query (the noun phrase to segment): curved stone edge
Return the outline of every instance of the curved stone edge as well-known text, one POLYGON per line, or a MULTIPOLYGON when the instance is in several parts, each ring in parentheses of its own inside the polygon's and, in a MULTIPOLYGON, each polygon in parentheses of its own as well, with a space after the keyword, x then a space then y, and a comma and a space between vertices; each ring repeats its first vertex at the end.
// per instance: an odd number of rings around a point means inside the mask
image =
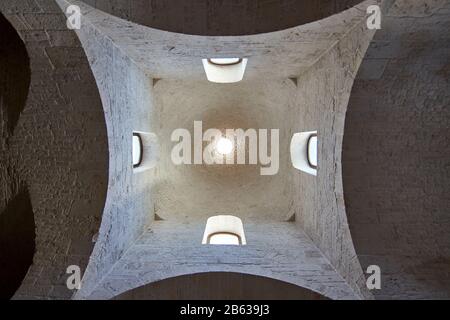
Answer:
MULTIPOLYGON (((152 216, 153 206, 150 181, 154 171, 134 172, 132 164, 132 135, 133 131, 151 132, 150 115, 152 111, 152 80, 135 65, 109 38, 104 37, 83 15, 81 29, 76 31, 85 51, 98 86, 102 102, 107 126, 109 150, 109 172, 108 191, 100 229, 97 241, 87 269, 83 277, 81 289, 76 293, 74 297, 83 297, 89 294, 120 258, 123 254, 142 233, 152 216)), ((64 13, 71 2, 62 0, 57 1, 64 13)))
MULTIPOLYGON (((355 251, 348 224, 343 192, 341 158, 342 154, 342 140, 344 132, 345 116, 353 83, 360 65, 375 32, 367 29, 365 18, 311 68, 297 79, 299 116, 293 126, 298 132, 318 130, 319 148, 318 152, 319 164, 317 178, 299 173, 296 187, 297 192, 303 194, 302 199, 311 199, 311 201, 296 201, 294 206, 296 213, 296 220, 338 271, 361 298, 372 300, 373 296, 366 286, 366 279, 355 251)), ((383 13, 392 5, 392 1, 382 1, 381 6, 383 13)))
POLYGON ((93 26, 108 39, 147 74, 151 77, 161 79, 167 78, 204 79, 205 75, 201 60, 206 57, 212 57, 224 54, 250 59, 245 73, 244 81, 265 77, 270 78, 283 78, 296 77, 304 72, 313 65, 362 21, 366 19, 366 9, 369 4, 378 3, 379 0, 367 0, 350 9, 321 20, 288 29, 274 32, 247 36, 226 37, 220 36, 213 37, 188 35, 159 30, 129 22, 96 9, 78 0, 57 0, 66 7, 68 4, 80 6, 82 16, 82 21, 93 26))
POLYGON ((296 285, 313 291, 331 299, 353 300, 359 298, 352 289, 311 241, 295 224, 289 222, 273 224, 273 221, 249 221, 245 223, 246 233, 249 243, 243 246, 218 246, 201 244, 201 238, 204 225, 203 221, 191 221, 184 223, 169 221, 155 221, 152 225, 121 258, 108 275, 91 294, 87 299, 110 299, 126 291, 157 281, 182 275, 206 272, 235 272, 267 277, 296 285))
POLYGON ((213 0, 201 4, 195 1, 184 1, 182 10, 177 7, 181 4, 177 1, 161 0, 150 3, 144 1, 128 0, 115 1, 113 6, 109 3, 92 0, 82 0, 87 4, 101 11, 121 19, 162 31, 174 32, 185 35, 210 36, 229 36, 233 37, 247 35, 253 35, 274 32, 328 18, 358 4, 364 0, 314 0, 292 1, 281 0, 273 2, 250 1, 239 3, 230 3, 213 0), (234 20, 239 20, 238 24, 230 23, 230 17, 234 20))
POLYGON ((93 248, 92 237, 98 230, 106 192, 107 157, 106 130, 103 115, 97 89, 85 56, 74 33, 67 29, 64 16, 57 5, 51 0, 36 2, 4 0, 0 5, 0 9, 16 30, 24 42, 30 58, 31 80, 26 104, 10 139, 10 147, 7 153, 11 166, 15 168, 20 183, 26 185, 30 194, 36 226, 36 250, 31 267, 13 299, 69 299, 72 293, 66 286, 66 268, 70 265, 77 265, 84 271, 93 248), (89 166, 89 170, 83 170, 84 166, 89 166))

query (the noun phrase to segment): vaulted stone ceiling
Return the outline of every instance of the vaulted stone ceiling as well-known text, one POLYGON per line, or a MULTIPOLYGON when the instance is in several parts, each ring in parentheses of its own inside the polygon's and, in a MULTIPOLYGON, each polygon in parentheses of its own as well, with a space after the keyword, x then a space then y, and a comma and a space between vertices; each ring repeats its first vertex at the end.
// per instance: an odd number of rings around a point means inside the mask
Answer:
POLYGON ((265 79, 283 79, 291 77, 296 77, 314 64, 349 32, 361 25, 361 16, 365 11, 367 4, 354 7, 326 19, 280 31, 260 34, 250 36, 246 35, 230 37, 219 36, 209 37, 167 32, 150 28, 111 16, 105 15, 102 11, 94 10, 81 6, 83 13, 94 29, 104 37, 111 39, 121 52, 132 60, 150 76, 154 78, 168 79, 205 80, 204 70, 201 62, 201 58, 210 57, 234 56, 239 57, 250 57, 244 80, 265 79))
MULTIPOLYGON (((363 74, 380 75, 399 63, 406 44, 415 43, 425 32, 433 45, 448 43, 448 37, 437 31, 448 27, 448 4, 445 0, 389 1, 281 1, 249 2, 219 11, 217 1, 207 1, 205 6, 169 6, 158 1, 49 0, 38 2, 0 2, 0 8, 23 40, 30 58, 31 74, 30 94, 8 151, 16 162, 9 167, 1 166, 2 172, 13 172, 12 167, 21 169, 13 175, 28 186, 36 223, 36 252, 33 263, 15 297, 68 298, 74 293, 66 289, 64 273, 68 264, 79 264, 84 272, 82 288, 73 295, 77 299, 109 299, 131 290, 128 294, 144 293, 162 280, 200 273, 221 272, 246 274, 280 280, 303 288, 303 294, 338 299, 373 299, 373 293, 366 288, 364 269, 374 262, 387 269, 388 289, 376 293, 374 297, 447 297, 448 285, 436 286, 436 277, 427 277, 421 292, 412 294, 407 287, 425 274, 415 266, 432 262, 432 270, 445 271, 447 258, 445 228, 428 243, 436 242, 436 253, 424 259, 395 256, 392 251, 380 253, 378 239, 364 221, 372 219, 373 207, 381 220, 379 200, 365 181, 378 170, 360 170, 356 181, 352 179, 361 167, 349 165, 371 153, 359 140, 370 139, 371 131, 357 125, 360 104, 359 96, 368 91, 363 74), (169 137, 174 129, 185 128, 192 132, 194 120, 202 120, 205 128, 280 129, 280 169, 276 176, 260 176, 259 166, 177 166, 169 159, 173 143, 169 137), (206 219, 214 214, 233 214, 243 219, 248 245, 236 247, 201 245, 206 219), (318 130, 320 167, 316 178, 293 169, 289 153, 290 139, 295 132, 318 130), (223 56, 245 57, 249 60, 243 81, 236 84, 214 84, 207 81, 200 59, 223 56), (157 136, 160 148, 159 160, 155 168, 140 172, 133 171, 131 136, 133 131, 149 132, 157 136), (369 4, 380 4, 388 18, 383 30, 375 35, 366 25, 366 9, 369 4), (76 31, 67 30, 63 11, 70 4, 81 6, 83 27, 76 31), (393 29, 403 34, 399 46, 378 56, 378 46, 390 42, 393 29), (226 13, 237 13, 246 12, 241 24, 230 24, 226 13), (24 142, 39 136, 43 141, 27 153, 24 142), (407 279, 405 287, 397 291, 395 283, 401 279, 407 279), (398 277, 398 269, 406 271, 406 278, 398 277), (56 171, 50 180, 45 178, 50 170, 56 171), (361 198, 373 199, 359 206, 361 198), (55 119, 49 116, 56 109, 55 119)), ((410 235, 399 242, 401 250, 423 252, 413 241, 421 238, 419 229, 404 227, 410 235)), ((445 202, 438 200, 433 208, 433 223, 446 222, 445 202)), ((447 101, 442 78, 433 78, 439 86, 437 108, 447 101)), ((439 73, 445 75, 445 53, 434 53, 441 58, 439 73)), ((391 227, 398 231, 403 215, 397 214, 391 227)), ((405 90, 395 86, 388 91, 396 96, 405 90)), ((445 188, 449 180, 444 174, 437 181, 445 188)), ((389 158, 386 148, 380 147, 379 157, 389 158)), ((13 194, 7 194, 1 205, 10 203, 13 194)), ((444 155, 435 150, 434 156, 448 162, 444 155)), ((1 178, 10 188, 9 173, 1 178)), ((425 50, 423 61, 434 55, 425 50)), ((426 116, 420 112, 411 114, 411 118, 426 116)), ((386 241, 396 243, 398 237, 394 235, 386 241)), ((399 107, 396 117, 401 118, 403 113, 399 107)), ((441 200, 438 187, 434 197, 441 200)), ((420 77, 410 74, 411 82, 420 77)), ((449 116, 444 116, 442 131, 449 116)), ((378 224, 381 233, 385 223, 378 224)))
POLYGON ((155 130, 161 138, 160 143, 162 150, 155 187, 156 214, 163 218, 197 217, 205 219, 216 214, 233 214, 243 218, 273 219, 281 222, 288 218, 293 195, 292 180, 292 169, 289 156, 289 147, 291 132, 286 115, 295 112, 295 104, 296 86, 291 80, 277 81, 270 80, 253 82, 249 81, 226 85, 214 84, 207 81, 181 81, 164 79, 157 82, 154 87, 155 107, 159 116, 155 120, 155 130), (194 121, 203 121, 203 129, 216 128, 223 130, 237 128, 276 129, 280 128, 280 157, 278 174, 268 176, 260 174, 261 165, 207 165, 177 166, 171 162, 171 150, 174 144, 170 139, 172 132, 179 127, 190 130, 192 137, 194 121))
POLYGON ((324 20, 282 31, 259 35, 232 37, 207 37, 171 33, 146 27, 111 16, 77 1, 60 0, 62 9, 71 4, 80 5, 85 23, 78 34, 93 68, 102 98, 109 132, 121 133, 109 136, 110 158, 110 184, 98 241, 85 276, 85 285, 77 294, 77 298, 108 298, 135 287, 158 280, 187 273, 215 271, 235 271, 270 277, 299 285, 333 298, 359 298, 372 296, 365 288, 364 276, 355 256, 349 231, 345 224, 345 208, 336 202, 336 194, 342 197, 342 184, 330 183, 330 179, 341 179, 333 170, 340 161, 340 153, 327 154, 339 143, 344 126, 339 114, 345 110, 354 75, 373 34, 366 26, 365 7, 375 1, 369 1, 324 20), (258 166, 175 166, 170 158, 170 151, 173 145, 169 138, 174 129, 185 128, 191 131, 195 120, 204 121, 204 128, 280 129, 280 172, 273 176, 260 176, 258 166), (293 132, 318 129, 320 137, 324 133, 319 158, 323 166, 316 183, 303 178, 290 164, 289 145, 293 132), (233 214, 243 219, 248 244, 234 250, 201 246, 201 239, 207 218, 216 214, 233 214), (201 62, 202 58, 223 55, 249 58, 244 80, 237 84, 218 85, 207 82, 201 62), (134 130, 156 133, 161 147, 159 163, 155 169, 134 175, 131 166, 131 140, 126 137, 134 130), (337 240, 330 237, 312 243, 301 230, 309 224, 304 218, 322 214, 317 208, 327 205, 322 224, 308 231, 314 234, 331 231, 342 234, 341 249, 325 254, 320 252, 337 240), (308 188, 319 195, 308 196, 308 188), (329 102, 334 100, 335 108, 331 110, 329 102), (315 112, 308 111, 309 106, 317 108, 315 112), (339 272, 332 271, 337 263, 339 272), (266 258, 275 255, 278 259, 266 258))

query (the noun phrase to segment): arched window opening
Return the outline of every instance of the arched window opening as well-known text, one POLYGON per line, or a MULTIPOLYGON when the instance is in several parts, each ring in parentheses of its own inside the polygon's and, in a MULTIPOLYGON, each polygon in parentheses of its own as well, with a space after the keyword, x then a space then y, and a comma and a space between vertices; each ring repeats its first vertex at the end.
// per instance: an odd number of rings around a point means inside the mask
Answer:
POLYGON ((318 167, 318 142, 317 131, 311 131, 309 132, 305 132, 295 133, 292 138, 290 146, 291 162, 294 167, 295 168, 303 172, 316 176, 318 167))
POLYGON ((140 173, 153 168, 156 166, 159 160, 159 156, 160 150, 157 136, 153 133, 149 132, 135 131, 134 130, 132 138, 132 155, 133 173, 140 173))
POLYGON ((317 136, 318 135, 314 134, 310 136, 308 140, 307 156, 308 162, 311 167, 316 169, 317 167, 317 136))
POLYGON ((208 62, 215 65, 224 66, 226 66, 238 64, 243 61, 242 60, 241 58, 212 58, 208 59, 208 62))
POLYGON ((232 233, 222 232, 211 234, 208 239, 208 244, 219 245, 240 245, 241 243, 240 237, 237 235, 232 233))
POLYGON ((238 82, 242 80, 244 75, 247 63, 247 58, 232 58, 210 58, 202 60, 204 68, 207 78, 210 82, 219 83, 233 83, 238 82))
POLYGON ((143 147, 141 136, 137 133, 135 132, 133 133, 132 148, 133 168, 137 167, 141 164, 142 160, 143 150, 142 151, 143 147))
POLYGON ((243 226, 241 219, 234 216, 228 215, 221 215, 217 216, 210 217, 207 221, 203 238, 202 244, 219 245, 245 245, 246 241, 243 226))

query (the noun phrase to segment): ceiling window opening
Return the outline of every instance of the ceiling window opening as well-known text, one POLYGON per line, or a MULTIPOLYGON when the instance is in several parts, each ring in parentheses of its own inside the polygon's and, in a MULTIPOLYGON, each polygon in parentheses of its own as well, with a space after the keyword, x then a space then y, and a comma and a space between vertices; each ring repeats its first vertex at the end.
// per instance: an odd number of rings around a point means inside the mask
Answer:
POLYGON ((217 245, 240 245, 241 243, 240 238, 238 235, 230 233, 220 232, 221 233, 216 233, 209 236, 208 244, 217 245))
POLYGON ((133 173, 138 174, 144 172, 148 170, 156 167, 159 161, 160 153, 160 148, 157 135, 151 132, 135 131, 134 130, 132 138, 132 157, 133 173))
POLYGON ((248 59, 244 58, 230 57, 223 57, 221 58, 214 58, 202 59, 203 64, 204 68, 207 78, 210 82, 219 83, 233 83, 238 82, 242 80, 244 75, 248 59))
POLYGON ((143 148, 142 140, 139 134, 137 133, 133 133, 132 142, 132 152, 133 164, 133 168, 134 168, 138 167, 141 163, 142 162, 143 148))
POLYGON ((246 245, 246 240, 244 232, 243 224, 240 218, 234 216, 228 215, 219 215, 208 218, 205 229, 203 237, 202 244, 211 245, 246 245))
POLYGON ((317 131, 311 131, 307 132, 303 132, 295 133, 292 138, 290 146, 291 162, 294 168, 311 175, 317 176, 318 164, 318 140, 317 131))
POLYGON ((209 61, 207 62, 214 64, 214 65, 225 66, 234 65, 239 63, 243 61, 242 60, 241 58, 212 58, 207 60, 209 61))
POLYGON ((308 145, 307 152, 308 152, 307 156, 308 162, 312 168, 317 168, 317 136, 318 135, 314 134, 310 136, 308 140, 308 145))

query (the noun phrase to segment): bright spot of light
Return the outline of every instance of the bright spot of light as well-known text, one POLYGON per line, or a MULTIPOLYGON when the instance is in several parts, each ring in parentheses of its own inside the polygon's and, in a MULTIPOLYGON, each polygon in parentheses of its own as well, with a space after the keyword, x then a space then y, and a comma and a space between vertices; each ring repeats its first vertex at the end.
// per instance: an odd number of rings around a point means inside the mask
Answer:
POLYGON ((230 154, 233 150, 233 144, 231 140, 227 138, 223 138, 223 137, 218 140, 216 145, 216 149, 219 154, 226 155, 230 154))

